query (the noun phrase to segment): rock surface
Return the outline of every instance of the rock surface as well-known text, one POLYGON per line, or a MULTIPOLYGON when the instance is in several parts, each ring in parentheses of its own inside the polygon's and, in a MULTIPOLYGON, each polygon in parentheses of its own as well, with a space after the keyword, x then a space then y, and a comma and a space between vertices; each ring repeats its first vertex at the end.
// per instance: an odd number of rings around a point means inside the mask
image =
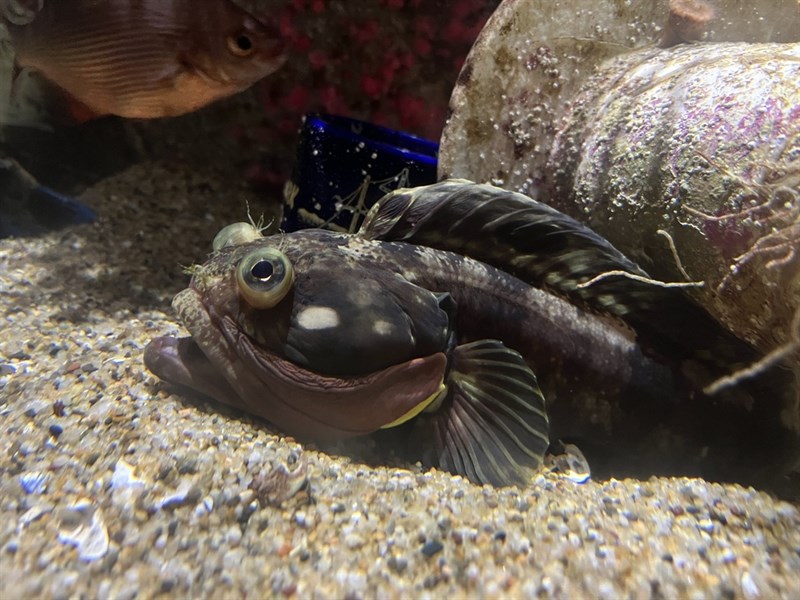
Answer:
POLYGON ((588 224, 658 280, 703 282, 693 293, 698 301, 733 333, 757 347, 764 358, 743 373, 783 360, 800 369, 800 262, 797 258, 799 200, 798 159, 800 152, 800 12, 794 0, 742 4, 733 0, 717 0, 696 35, 703 43, 664 43, 670 33, 667 6, 708 6, 703 0, 650 2, 506 0, 492 16, 470 52, 451 99, 451 114, 441 140, 440 174, 489 183, 531 195, 588 224))

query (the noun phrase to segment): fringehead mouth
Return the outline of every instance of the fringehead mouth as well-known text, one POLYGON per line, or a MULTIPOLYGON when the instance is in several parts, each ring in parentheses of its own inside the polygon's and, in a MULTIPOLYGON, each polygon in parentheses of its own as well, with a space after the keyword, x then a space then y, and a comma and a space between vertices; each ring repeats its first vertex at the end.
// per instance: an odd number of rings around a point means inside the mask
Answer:
POLYGON ((337 377, 322 375, 301 367, 265 349, 244 333, 229 315, 221 315, 204 303, 202 292, 190 287, 177 294, 172 303, 192 338, 159 337, 147 346, 144 357, 147 368, 164 380, 189 388, 227 404, 268 420, 287 434, 319 441, 333 441, 370 433, 382 428, 398 425, 413 417, 435 400, 443 391, 447 360, 444 352, 413 359, 363 376, 337 377))

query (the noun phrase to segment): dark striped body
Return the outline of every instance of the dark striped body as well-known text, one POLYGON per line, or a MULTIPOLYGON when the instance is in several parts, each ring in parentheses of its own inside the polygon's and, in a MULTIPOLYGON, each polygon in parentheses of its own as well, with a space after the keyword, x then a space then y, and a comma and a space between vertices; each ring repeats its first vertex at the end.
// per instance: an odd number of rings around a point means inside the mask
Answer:
POLYGON ((800 438, 792 424, 798 413, 793 373, 779 367, 711 394, 707 384, 738 361, 751 359, 754 350, 722 329, 681 290, 655 281, 595 233, 566 216, 530 198, 459 180, 394 192, 379 202, 356 235, 311 229, 262 239, 257 229, 238 237, 225 230, 209 261, 192 269, 192 283, 172 302, 192 338, 157 338, 145 350, 145 363, 157 375, 263 417, 287 433, 315 441, 340 439, 400 426, 417 460, 464 475, 477 483, 525 483, 539 465, 548 440, 575 443, 601 472, 616 474, 676 473, 757 483, 773 482, 798 465, 800 438))

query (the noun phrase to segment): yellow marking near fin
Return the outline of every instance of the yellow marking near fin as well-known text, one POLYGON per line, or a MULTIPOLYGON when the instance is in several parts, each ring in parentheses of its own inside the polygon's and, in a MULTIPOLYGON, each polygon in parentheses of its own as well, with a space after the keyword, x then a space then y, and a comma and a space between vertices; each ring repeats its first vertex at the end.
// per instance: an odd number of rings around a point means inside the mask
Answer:
POLYGON ((390 423, 381 426, 381 429, 386 429, 398 426, 415 417, 431 404, 445 391, 446 387, 443 380, 436 391, 431 395, 406 413, 390 423))

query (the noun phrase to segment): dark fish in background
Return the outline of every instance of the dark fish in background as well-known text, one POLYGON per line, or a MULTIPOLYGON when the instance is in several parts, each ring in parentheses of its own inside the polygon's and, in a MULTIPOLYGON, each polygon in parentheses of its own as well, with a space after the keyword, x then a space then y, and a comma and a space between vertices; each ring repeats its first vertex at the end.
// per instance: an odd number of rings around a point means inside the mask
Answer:
POLYGON ((245 11, 229 0, 4 0, 0 0, 0 20, 9 32, 18 67, 32 69, 67 92, 96 116, 110 114, 133 118, 156 118, 183 114, 245 89, 277 69, 284 61, 283 46, 275 31, 268 23, 245 11))
MULTIPOLYGON (((145 365, 159 376, 266 419, 284 432, 316 442, 365 435, 383 428, 401 427, 418 459, 483 484, 524 484, 540 464, 549 439, 575 442, 592 461, 599 457, 637 468, 749 481, 777 476, 796 465, 799 437, 780 418, 793 395, 784 372, 777 370, 755 386, 726 390, 712 397, 701 391, 718 361, 681 353, 673 338, 651 345, 658 335, 640 335, 632 324, 690 300, 646 280, 642 271, 591 230, 543 204, 493 187, 457 181, 397 192, 381 200, 361 231, 354 235, 314 230, 261 238, 254 228, 223 229, 208 262, 193 268, 191 286, 177 295, 173 304, 192 338, 157 338, 145 349, 145 365), (440 220, 441 236, 515 268, 516 275, 462 254, 407 241, 391 241, 392 236, 437 240, 423 217, 440 220), (600 287, 578 285, 613 270, 641 278, 618 277, 600 287)), ((716 330, 716 324, 698 315, 688 326, 722 337, 744 354, 750 348, 716 330)))

